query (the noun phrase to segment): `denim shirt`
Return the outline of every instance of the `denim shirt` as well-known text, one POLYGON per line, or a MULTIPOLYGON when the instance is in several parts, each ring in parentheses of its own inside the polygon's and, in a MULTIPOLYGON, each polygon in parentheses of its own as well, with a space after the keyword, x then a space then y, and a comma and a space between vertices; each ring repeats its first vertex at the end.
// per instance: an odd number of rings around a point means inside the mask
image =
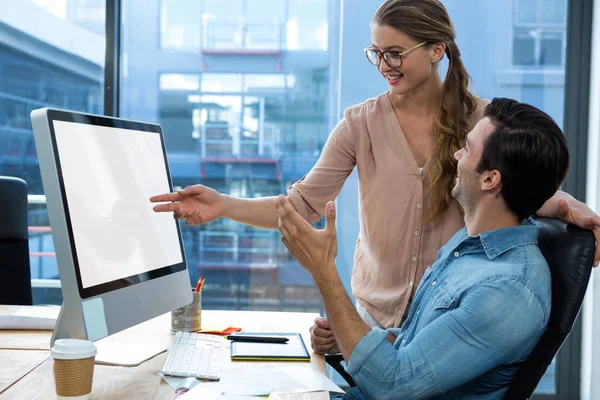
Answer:
POLYGON ((537 245, 539 229, 532 220, 525 220, 521 226, 500 229, 469 237, 465 228, 458 231, 438 253, 436 262, 427 269, 417 290, 406 321, 401 328, 386 330, 374 329, 360 340, 350 357, 346 369, 353 378, 364 396, 369 399, 502 399, 520 365, 529 355, 547 327, 551 305, 551 278, 548 266, 537 245), (398 337, 392 346, 386 339, 389 331, 398 337))

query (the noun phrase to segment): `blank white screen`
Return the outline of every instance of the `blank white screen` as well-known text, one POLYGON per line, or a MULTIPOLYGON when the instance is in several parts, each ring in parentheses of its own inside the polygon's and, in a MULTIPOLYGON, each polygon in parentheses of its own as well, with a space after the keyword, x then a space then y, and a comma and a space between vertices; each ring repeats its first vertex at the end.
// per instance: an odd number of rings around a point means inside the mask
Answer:
POLYGON ((58 152, 83 289, 183 262, 183 258, 180 247, 176 223, 170 213, 155 213, 149 200, 151 196, 170 191, 159 133, 155 133, 61 121, 53 121, 58 152))

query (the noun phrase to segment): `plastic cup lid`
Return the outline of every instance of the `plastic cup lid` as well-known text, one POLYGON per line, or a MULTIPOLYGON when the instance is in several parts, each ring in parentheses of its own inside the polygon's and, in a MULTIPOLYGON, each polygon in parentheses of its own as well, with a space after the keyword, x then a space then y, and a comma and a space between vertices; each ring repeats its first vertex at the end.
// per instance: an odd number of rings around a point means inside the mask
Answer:
POLYGON ((89 358, 95 356, 97 352, 96 348, 93 342, 85 340, 75 339, 60 339, 55 341, 54 345, 51 350, 51 354, 53 358, 66 360, 81 359, 89 358))

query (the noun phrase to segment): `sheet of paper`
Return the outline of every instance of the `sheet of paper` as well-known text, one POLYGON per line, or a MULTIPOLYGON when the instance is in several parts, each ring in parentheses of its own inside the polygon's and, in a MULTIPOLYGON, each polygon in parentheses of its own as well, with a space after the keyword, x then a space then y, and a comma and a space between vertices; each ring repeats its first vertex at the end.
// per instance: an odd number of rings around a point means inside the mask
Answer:
MULTIPOLYGON (((305 386, 310 387, 312 391, 324 391, 336 393, 345 393, 341 388, 325 375, 315 370, 308 370, 302 366, 292 363, 286 363, 277 367, 288 375, 294 377, 299 382, 305 386)), ((297 392, 287 392, 290 393, 299 393, 297 392)))
POLYGON ((0 329, 12 329, 35 330, 53 330, 61 308, 57 306, 35 306, 31 307, 25 306, 19 309, 15 312, 11 314, 0 313, 0 329))
MULTIPOLYGON (((184 397, 188 394, 193 394, 202 389, 213 389, 227 395, 246 396, 268 396, 272 391, 269 385, 262 383, 249 383, 245 382, 235 383, 230 382, 226 383, 220 381, 218 382, 202 382, 181 398, 186 399, 189 397, 184 397)), ((188 399, 199 398, 197 395, 193 395, 188 399)))
POLYGON ((260 368, 255 370, 251 370, 247 368, 234 367, 221 371, 221 379, 217 382, 203 382, 180 398, 183 399, 189 399, 200 398, 197 392, 203 389, 211 388, 224 394, 242 396, 267 396, 274 390, 274 386, 281 387, 289 384, 288 381, 293 379, 274 368, 260 368))
POLYGON ((222 392, 218 388, 210 387, 205 387, 202 385, 198 385, 191 390, 187 392, 182 396, 177 399, 180 400, 213 400, 217 399, 221 396, 222 392))
POLYGON ((33 306, 31 307, 23 307, 16 311, 13 315, 28 317, 43 318, 47 318, 57 320, 60 310, 60 306, 33 306))
MULTIPOLYGON (((177 390, 180 386, 183 381, 187 378, 164 375, 162 372, 157 372, 157 376, 158 374, 173 390, 177 390)), ((195 379, 192 384, 189 388, 190 390, 196 386, 196 385, 201 382, 197 379, 195 379)))
MULTIPOLYGON (((285 394, 277 393, 273 393, 269 396, 269 400, 329 400, 330 396, 328 392, 323 391, 321 392, 297 393, 289 393, 285 394)), ((221 400, 221 398, 218 399, 221 400)))
POLYGON ((298 366, 289 365, 267 366, 254 369, 235 367, 222 371, 220 382, 202 382, 180 399, 188 399, 201 398, 196 394, 196 390, 212 388, 226 395, 247 396, 266 396, 273 392, 282 393, 301 393, 327 391, 343 393, 342 389, 321 373, 303 368, 299 369, 298 366))

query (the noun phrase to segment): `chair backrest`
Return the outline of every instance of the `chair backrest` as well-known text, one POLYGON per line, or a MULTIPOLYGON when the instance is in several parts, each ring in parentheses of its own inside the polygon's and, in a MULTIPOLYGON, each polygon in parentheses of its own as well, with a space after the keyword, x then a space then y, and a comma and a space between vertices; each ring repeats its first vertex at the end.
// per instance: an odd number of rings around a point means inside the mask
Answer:
POLYGON ((521 367, 504 398, 513 400, 526 399, 530 398, 553 358, 570 332, 580 310, 589 280, 591 272, 595 247, 595 239, 592 232, 559 221, 541 218, 535 219, 541 227, 539 246, 548 263, 552 277, 552 309, 548 327, 531 354, 521 367))
POLYGON ((32 305, 32 301, 28 238, 27 208, 28 204, 27 195, 27 183, 21 179, 10 177, 0 176, 0 304, 32 305))

